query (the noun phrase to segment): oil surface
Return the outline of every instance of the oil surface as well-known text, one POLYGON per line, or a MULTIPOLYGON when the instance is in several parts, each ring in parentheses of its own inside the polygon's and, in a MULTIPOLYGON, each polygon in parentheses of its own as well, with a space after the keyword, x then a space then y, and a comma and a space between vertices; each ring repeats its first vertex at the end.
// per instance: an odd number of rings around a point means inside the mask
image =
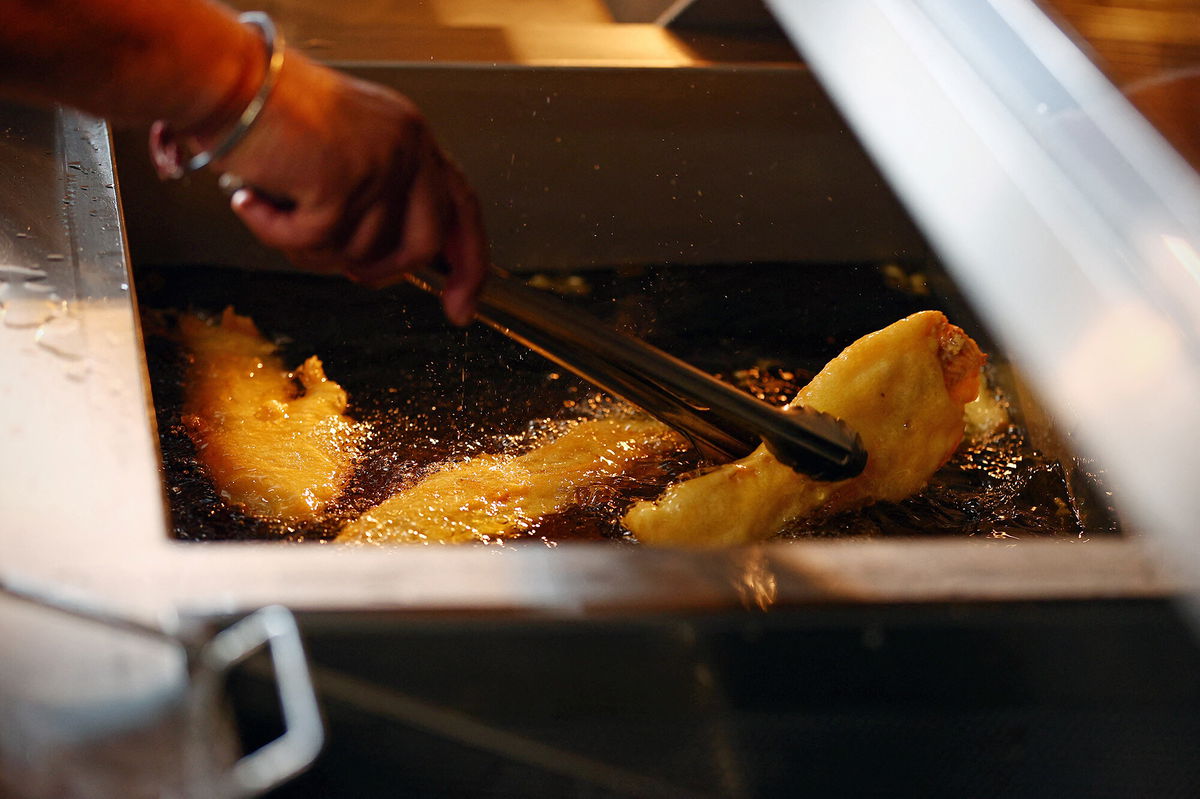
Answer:
MULTIPOLYGON (((621 404, 480 324, 461 331, 444 323, 433 300, 407 287, 375 293, 339 280, 202 267, 141 268, 138 285, 174 535, 184 540, 329 540, 342 524, 442 464, 485 452, 521 452, 575 417, 626 411, 621 404), (222 502, 204 473, 179 419, 186 355, 167 335, 173 313, 189 309, 216 314, 227 304, 252 317, 267 334, 279 336, 284 362, 293 366, 315 353, 350 396, 349 414, 370 426, 363 458, 350 484, 322 522, 296 527, 251 518, 222 502)), ((898 289, 889 272, 872 265, 825 267, 755 265, 754 269, 671 268, 587 274, 571 283, 566 299, 774 404, 783 404, 830 358, 853 339, 919 309, 938 306, 936 300, 898 289), (779 288, 793 286, 834 300, 796 304, 793 293, 779 288)), ((1073 538, 1115 532, 1110 525, 1084 527, 1059 462, 1036 451, 1014 426, 986 441, 963 447, 920 494, 901 503, 882 503, 853 513, 799 522, 784 532, 785 537, 870 536, 973 536, 1018 540, 1031 537, 1073 538)), ((619 478, 579 490, 575 507, 544 517, 526 536, 550 543, 567 540, 631 541, 618 519, 631 502, 656 496, 670 483, 705 466, 694 452, 640 463, 619 478)))

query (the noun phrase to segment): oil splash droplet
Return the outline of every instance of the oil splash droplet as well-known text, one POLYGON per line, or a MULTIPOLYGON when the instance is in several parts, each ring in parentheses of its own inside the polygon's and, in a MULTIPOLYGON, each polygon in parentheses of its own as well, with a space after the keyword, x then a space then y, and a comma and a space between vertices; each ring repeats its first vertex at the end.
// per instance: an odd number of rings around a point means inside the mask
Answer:
POLYGON ((58 308, 58 304, 47 300, 37 299, 15 298, 7 301, 5 305, 4 325, 11 328, 25 328, 36 327, 52 317, 58 308))
POLYGON ((29 278, 45 278, 47 273, 43 269, 12 264, 5 265, 0 263, 0 280, 22 277, 29 278))
POLYGON ((54 285, 44 281, 35 279, 25 281, 22 287, 24 291, 35 294, 52 294, 57 290, 54 285))
POLYGON ((71 362, 65 373, 68 379, 77 382, 82 382, 88 378, 92 370, 91 362, 87 359, 82 358, 71 362))
POLYGON ((85 349, 81 325, 79 319, 73 316, 64 315, 54 317, 43 323, 39 328, 35 337, 38 345, 60 357, 72 360, 81 360, 85 353, 85 349))

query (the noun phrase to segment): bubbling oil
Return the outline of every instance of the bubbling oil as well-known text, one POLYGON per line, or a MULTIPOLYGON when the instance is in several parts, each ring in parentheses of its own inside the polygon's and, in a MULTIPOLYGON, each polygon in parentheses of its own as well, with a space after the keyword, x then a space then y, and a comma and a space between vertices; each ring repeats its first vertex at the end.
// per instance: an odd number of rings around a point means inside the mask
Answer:
MULTIPOLYGON (((240 540, 329 541, 350 520, 443 465, 486 453, 520 454, 581 418, 631 410, 489 330, 458 331, 445 324, 435 303, 418 294, 396 295, 302 277, 196 267, 139 270, 138 288, 174 537, 189 541, 240 540), (232 302, 267 331, 286 332, 300 340, 283 343, 285 363, 296 364, 315 352, 350 396, 349 414, 369 427, 360 462, 348 485, 319 521, 294 526, 255 518, 224 502, 210 483, 180 420, 186 356, 163 330, 159 317, 189 306, 216 311, 232 302)), ((658 346, 712 371, 725 369, 725 380, 776 406, 788 401, 813 376, 806 368, 818 368, 849 340, 932 303, 874 283, 874 267, 827 269, 790 264, 749 270, 649 269, 635 275, 603 274, 588 277, 589 295, 577 301, 614 325, 645 336, 658 346), (820 295, 840 297, 836 307, 815 302, 798 309, 792 296, 777 290, 781 280, 799 281, 820 295), (680 290, 679 279, 705 285, 706 292, 680 290), (702 297, 727 295, 737 299, 714 305, 702 297), (759 361, 767 353, 784 361, 759 361), (755 314, 742 312, 752 300, 755 314)), ((1117 531, 1081 522, 1063 467, 1034 448, 1019 427, 963 447, 920 494, 899 503, 882 503, 828 518, 801 520, 782 532, 782 538, 866 536, 943 536, 1005 539, 1065 538, 1117 531)), ((632 543, 619 520, 632 502, 657 497, 668 485, 707 467, 695 452, 685 451, 636 462, 620 475, 577 490, 571 507, 539 519, 515 541, 547 543, 582 540, 632 543)))
MULTIPOLYGON (((331 541, 343 524, 447 464, 484 453, 520 454, 561 433, 575 419, 637 412, 627 405, 593 392, 575 397, 561 415, 530 420, 522 431, 498 434, 467 413, 451 434, 434 409, 419 410, 420 398, 411 395, 387 405, 368 407, 359 417, 368 429, 359 465, 346 488, 320 520, 297 526, 256 518, 227 503, 214 489, 179 418, 186 357, 169 339, 153 336, 147 338, 160 422, 160 438, 168 482, 168 497, 177 537, 190 541, 229 540, 331 541)), ((906 536, 970 536, 1000 539, 1081 537, 1084 532, 1060 465, 1031 448, 1019 428, 1011 426, 988 438, 965 446, 934 476, 924 491, 900 503, 880 503, 849 513, 794 522, 780 533, 783 539, 906 536)), ((631 503, 656 497, 669 485, 707 467, 696 452, 689 450, 638 460, 621 474, 576 490, 572 506, 538 519, 517 537, 483 542, 494 545, 533 540, 552 546, 565 541, 634 542, 619 520, 631 503)), ((723 376, 728 382, 774 405, 783 405, 807 382, 812 373, 775 364, 758 364, 723 376)))

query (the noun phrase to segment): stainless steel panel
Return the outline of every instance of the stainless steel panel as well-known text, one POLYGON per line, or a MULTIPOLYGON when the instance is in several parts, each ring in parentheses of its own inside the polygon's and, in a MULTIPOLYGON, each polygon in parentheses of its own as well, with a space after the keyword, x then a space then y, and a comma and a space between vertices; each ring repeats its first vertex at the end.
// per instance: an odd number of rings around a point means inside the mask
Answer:
POLYGON ((121 560, 120 546, 163 538, 165 517, 158 474, 158 457, 128 271, 107 130, 102 122, 69 112, 50 112, 4 107, 1 204, 0 317, 0 403, 4 418, 3 478, 0 482, 0 563, 30 578, 49 578, 63 571, 101 568, 106 560, 121 560))
MULTIPOLYGON (((618 69, 346 63, 355 75, 388 84, 414 98, 479 191, 496 263, 519 270, 559 270, 634 264, 704 264, 805 259, 832 262, 925 257, 926 246, 804 67, 760 67, 618 69)), ((141 135, 118 136, 118 155, 134 258, 139 262, 282 266, 281 258, 257 245, 228 211, 210 176, 198 176, 183 184, 162 185, 150 172, 141 135)))
MULTIPOLYGON (((891 602, 1162 595, 1174 589, 1132 543, 1121 541, 1010 546, 972 541, 813 542, 797 545, 769 545, 736 552, 687 553, 580 544, 547 549, 405 548, 379 549, 259 544, 183 544, 166 539, 151 418, 146 403, 142 357, 125 275, 116 196, 107 176, 107 142, 101 124, 65 114, 57 123, 42 120, 22 147, 46 171, 6 187, 3 196, 14 203, 31 185, 39 219, 56 220, 65 206, 68 217, 47 228, 69 242, 73 224, 99 220, 98 239, 75 239, 62 261, 68 267, 55 279, 76 285, 67 308, 79 318, 83 354, 73 360, 41 348, 34 328, 0 328, 11 368, 0 377, 0 401, 19 454, 5 462, 3 569, 33 583, 83 589, 148 618, 167 611, 231 613, 276 602, 305 609, 383 610, 581 614, 726 607, 764 607, 822 602, 891 602), (74 160, 86 170, 87 200, 63 194, 74 160), (61 136, 67 150, 59 151, 48 134, 61 136), (103 275, 107 283, 95 286, 91 275, 103 275)), ((213 239, 221 226, 197 215, 192 223, 213 239)), ((158 208, 141 208, 143 226, 153 224, 158 208)))

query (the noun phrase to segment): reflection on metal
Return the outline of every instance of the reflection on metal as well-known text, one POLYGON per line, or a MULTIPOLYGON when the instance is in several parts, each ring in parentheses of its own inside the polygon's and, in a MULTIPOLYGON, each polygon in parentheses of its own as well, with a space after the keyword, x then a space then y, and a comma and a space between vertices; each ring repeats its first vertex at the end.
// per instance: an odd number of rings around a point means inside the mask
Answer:
POLYGON ((454 707, 441 706, 334 669, 315 667, 312 674, 321 694, 361 713, 393 722, 537 769, 616 792, 621 795, 678 799, 700 799, 704 796, 677 785, 580 754, 550 743, 528 737, 478 719, 454 707))
MULTIPOLYGON (((795 61, 795 55, 782 36, 770 39, 745 33, 774 27, 760 0, 718 0, 729 9, 715 19, 721 24, 699 36, 674 31, 655 22, 672 0, 515 0, 506 3, 493 0, 425 0, 415 3, 343 0, 333 14, 321 0, 278 0, 266 6, 294 44, 315 58, 330 62, 500 65, 552 66, 665 67, 795 61)), ((263 8, 257 0, 234 0, 231 4, 247 12, 263 8)), ((712 19, 710 12, 703 12, 700 19, 712 19)))
POLYGON ((1200 404, 1200 290, 1190 253, 1200 246, 1200 179, 1032 1, 1006 0, 976 3, 905 2, 874 0, 841 3, 772 1, 777 15, 970 298, 1055 411, 1059 424, 1105 467, 1121 505, 1141 527, 1158 535, 1193 572, 1200 575, 1200 536, 1195 535, 1200 499, 1192 484, 1200 469, 1200 404))
POLYGON ((778 586, 774 567, 765 550, 758 546, 741 551, 736 559, 739 567, 735 577, 735 586, 746 607, 765 611, 775 604, 778 596, 778 586))
POLYGON ((701 31, 719 33, 779 34, 779 28, 762 0, 677 0, 656 19, 657 24, 683 31, 701 31))
MULTIPOLYGON (((481 197, 495 264, 514 271, 552 271, 648 264, 709 264, 807 260, 833 263, 926 258, 927 247, 808 71, 798 66, 714 69, 478 68, 380 63, 352 65, 355 76, 390 85, 415 100, 481 197)), ((118 154, 132 252, 145 264, 283 265, 282 256, 259 245, 228 209, 228 199, 208 176, 195 175, 185 184, 159 182, 146 160, 144 136, 118 135, 118 154)))
POLYGON ((169 614, 164 618, 154 621, 144 619, 67 585, 39 584, 17 575, 0 577, 0 593, 8 597, 92 622, 114 630, 152 639, 160 640, 175 644, 179 643, 179 620, 169 614))
POLYGON ((6 420, 0 500, 0 562, 13 571, 35 580, 69 567, 68 552, 80 557, 99 541, 106 542, 110 559, 129 558, 115 550, 125 542, 165 537, 165 512, 158 475, 158 455, 153 426, 148 423, 149 396, 133 304, 107 128, 102 122, 71 112, 36 111, 3 105, 0 150, 0 285, 6 286, 0 328, 0 407, 6 420))

